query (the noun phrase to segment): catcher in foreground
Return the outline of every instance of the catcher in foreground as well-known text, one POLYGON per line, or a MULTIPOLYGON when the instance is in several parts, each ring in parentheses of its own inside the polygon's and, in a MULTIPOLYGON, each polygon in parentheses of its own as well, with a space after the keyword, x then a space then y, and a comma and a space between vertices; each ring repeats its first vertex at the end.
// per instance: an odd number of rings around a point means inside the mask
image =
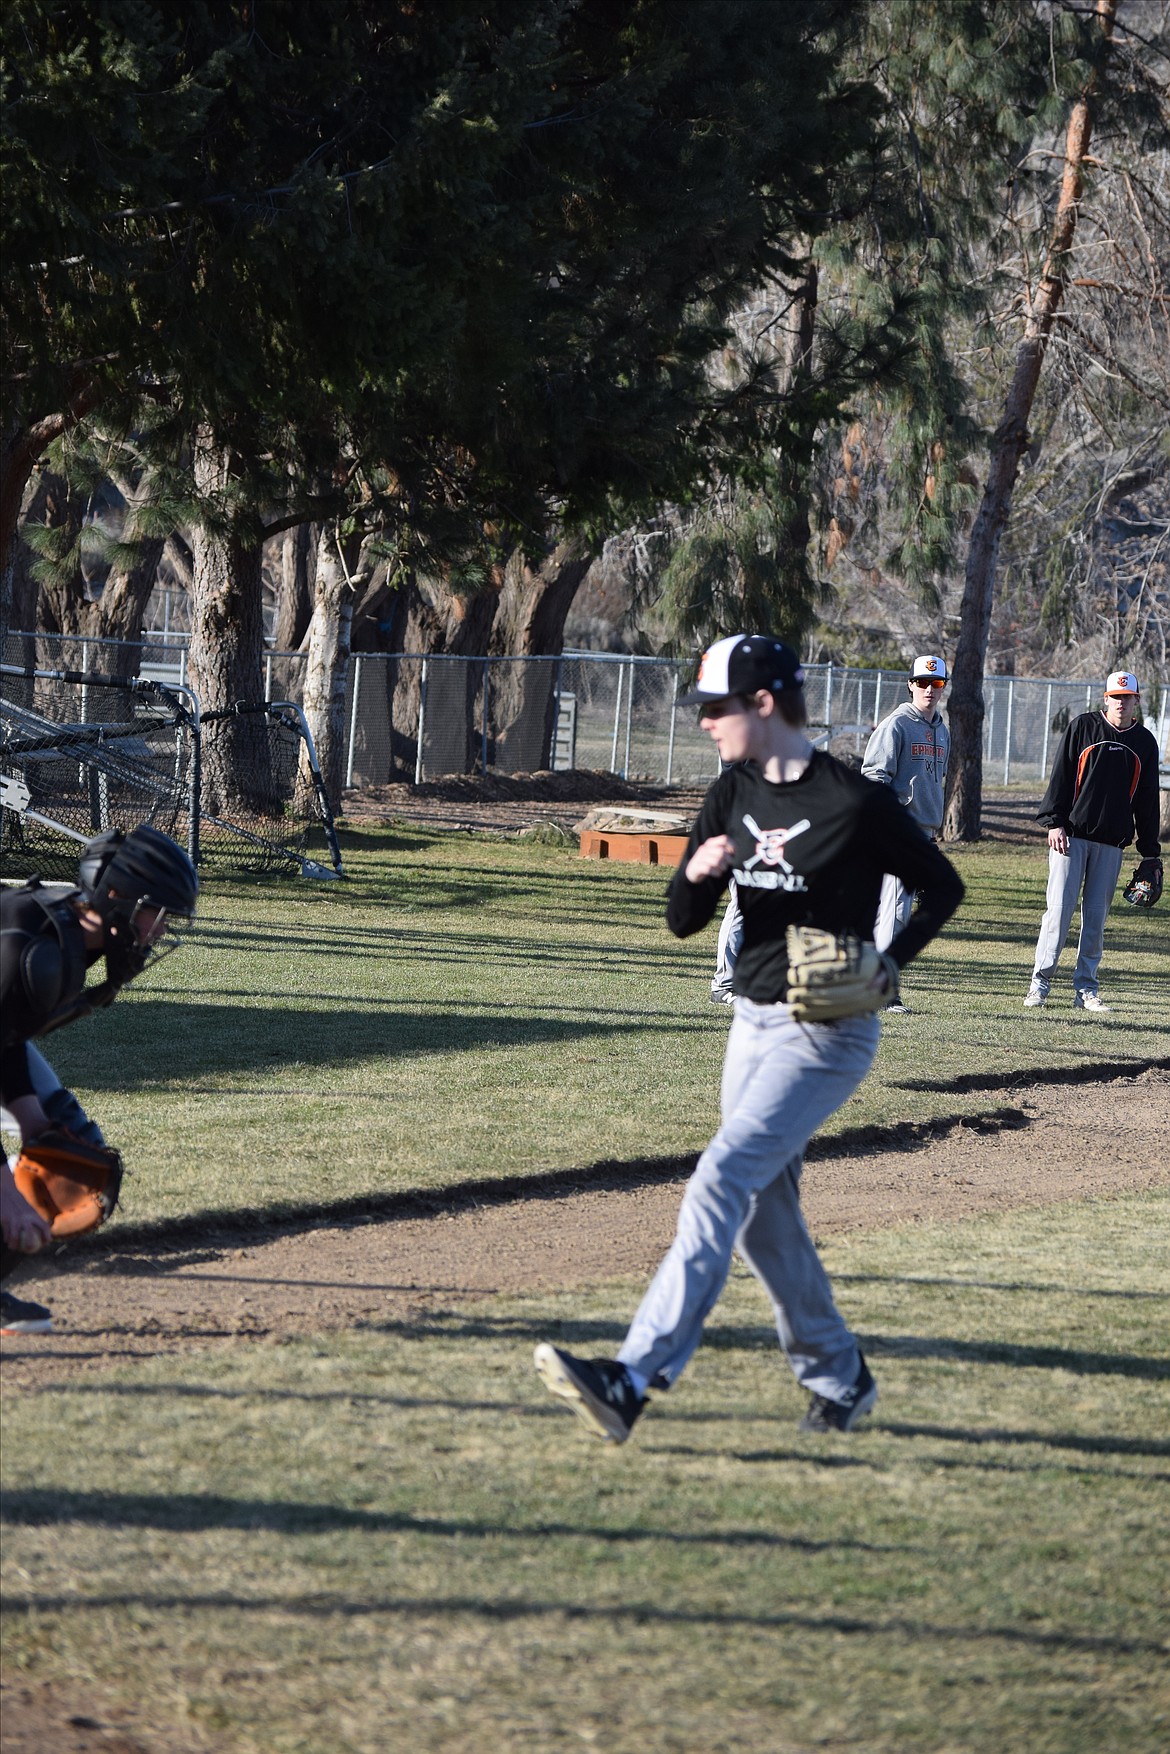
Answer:
MULTIPOLYGON (((144 824, 128 834, 111 829, 87 845, 81 858, 78 888, 43 887, 37 880, 0 895, 0 991, 4 1005, 0 1044, 0 1100, 22 1138, 16 1163, 0 1169, 3 1241, 2 1278, 55 1237, 75 1236, 104 1222, 117 1204, 122 1172, 121 1160, 33 1044, 33 1040, 111 1003, 123 986, 177 942, 173 926, 194 914, 199 883, 188 856, 176 843, 154 828, 144 824), (104 956, 104 979, 86 987, 87 971, 104 956)), ((3 1332, 45 1332, 51 1324, 48 1310, 3 1292, 3 1332)))
POLYGON ((810 1137, 857 1087, 875 1057, 880 1027, 878 1013, 896 991, 898 971, 935 936, 960 903, 964 889, 956 872, 887 787, 875 785, 814 748, 806 737, 802 671, 796 653, 774 638, 741 635, 719 641, 705 653, 693 699, 701 703, 700 721, 729 767, 711 787, 668 895, 667 923, 678 936, 689 936, 710 922, 729 874, 737 884, 745 935, 734 978, 735 1006, 722 1077, 722 1126, 699 1160, 684 1196, 674 1242, 649 1287, 616 1359, 582 1360, 548 1343, 537 1346, 534 1363, 543 1380, 600 1437, 623 1442, 646 1404, 647 1390, 670 1388, 695 1350, 737 1248, 772 1301, 782 1350, 809 1400, 802 1431, 849 1431, 877 1400, 876 1384, 832 1297, 830 1285, 804 1224, 798 1197, 803 1155, 810 1137), (869 942, 885 871, 919 894, 918 907, 883 955, 869 942))

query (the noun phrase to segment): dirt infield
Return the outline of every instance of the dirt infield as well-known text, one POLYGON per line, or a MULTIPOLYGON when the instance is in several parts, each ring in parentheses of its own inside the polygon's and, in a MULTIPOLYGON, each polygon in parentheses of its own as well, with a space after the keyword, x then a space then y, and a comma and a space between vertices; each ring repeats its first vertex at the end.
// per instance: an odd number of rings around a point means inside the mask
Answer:
MULTIPOLYGON (((186 1228, 144 1244, 110 1245, 45 1266, 33 1262, 19 1289, 52 1303, 57 1333, 3 1341, 2 1381, 7 1389, 27 1389, 157 1354, 253 1344, 425 1314, 468 1298, 577 1286, 650 1272, 670 1241, 688 1160, 630 1165, 627 1187, 609 1165, 604 1189, 589 1188, 587 1171, 551 1177, 534 1195, 466 1196, 426 1215, 300 1220, 257 1231, 254 1225, 193 1239, 186 1228)), ((843 1154, 820 1151, 805 1169, 805 1206, 816 1236, 1108 1195, 1170 1184, 1164 1151, 1170 1071, 1155 1067, 1139 1075, 1071 1087, 1064 1082, 993 1094, 985 1120, 953 1125, 930 1138, 895 1138, 843 1154)))

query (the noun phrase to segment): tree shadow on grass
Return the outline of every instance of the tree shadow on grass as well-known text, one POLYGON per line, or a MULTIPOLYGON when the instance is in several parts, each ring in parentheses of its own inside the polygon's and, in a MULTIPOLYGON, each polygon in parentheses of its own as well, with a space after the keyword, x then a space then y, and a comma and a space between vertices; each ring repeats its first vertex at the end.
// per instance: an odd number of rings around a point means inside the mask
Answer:
MULTIPOLYGON (((986 1454, 976 1433, 972 1433, 973 1454, 940 1455, 937 1448, 897 1455, 897 1467, 934 1473, 1004 1474, 1021 1478, 1060 1475, 1081 1479, 1131 1481, 1157 1486, 1170 1480, 1166 1472, 1104 1466, 1096 1457, 1113 1455, 1143 1457, 1147 1450, 1126 1448, 1130 1440, 1109 1437, 1083 1442, 1073 1437, 1020 1434, 1019 1443, 1071 1452, 1088 1451, 1082 1461, 1060 1459, 1047 1453, 1032 1462, 1012 1457, 1002 1459, 986 1454)), ((826 1446, 823 1438, 811 1441, 805 1446, 772 1444, 762 1448, 725 1450, 706 1449, 694 1443, 665 1445, 652 1439, 654 1454, 708 1466, 720 1465, 729 1458, 746 1466, 774 1467, 795 1465, 814 1468, 819 1473, 851 1469, 888 1479, 891 1459, 888 1448, 876 1452, 863 1441, 870 1436, 911 1437, 916 1429, 876 1420, 865 1422, 844 1441, 850 1446, 847 1454, 826 1446)), ((666 1416, 673 1426, 679 1418, 673 1407, 666 1416)), ((955 1443, 963 1443, 963 1432, 953 1432, 955 1443)), ((987 1442, 1006 1441, 1002 1435, 987 1442)))
POLYGON ((420 1055, 523 1049, 537 1044, 555 1045, 590 1039, 687 1032, 690 1022, 633 1015, 540 1016, 531 1012, 409 1008, 399 1004, 343 1005, 295 1009, 268 1005, 235 1006, 159 998, 136 1013, 128 1012, 102 1043, 87 1038, 83 1077, 87 1089, 131 1091, 160 1082, 198 1079, 201 1093, 239 1094, 237 1079, 244 1069, 271 1071, 299 1065, 322 1067, 379 1058, 391 1060, 420 1055), (215 1091, 217 1075, 232 1081, 215 1091))
MULTIPOLYGON (((1170 1381, 1170 1360, 1121 1354, 1098 1353, 1059 1347, 970 1341, 939 1336, 898 1336, 867 1334, 859 1336, 867 1357, 914 1358, 1044 1370, 1058 1370, 1081 1376, 1112 1375, 1154 1381, 1170 1381)), ((366 1324, 374 1330, 407 1339, 547 1339, 574 1351, 591 1348, 611 1357, 626 1335, 625 1322, 571 1317, 503 1316, 436 1310, 425 1318, 376 1320, 366 1324)), ((774 1351, 778 1344, 775 1330, 767 1325, 718 1323, 706 1328, 701 1345, 708 1351, 774 1351)))
POLYGON ((68 1613, 134 1609, 137 1616, 235 1612, 321 1620, 338 1616, 360 1620, 375 1615, 399 1615, 412 1622, 473 1617, 491 1624, 538 1619, 614 1625, 705 1628, 713 1630, 800 1631, 805 1633, 891 1639, 896 1649, 943 1647, 967 1651, 981 1645, 1004 1643, 1059 1655, 1066 1653, 1162 1659, 1165 1646, 1156 1638, 1129 1638, 1064 1630, 1046 1630, 1018 1625, 964 1625, 931 1620, 808 1612, 667 1606, 659 1599, 607 1603, 575 1602, 562 1594, 552 1599, 488 1595, 344 1597, 333 1594, 243 1595, 227 1591, 147 1593, 138 1590, 92 1594, 6 1596, 8 1612, 68 1613))
POLYGON ((335 1503, 236 1498, 213 1494, 154 1494, 27 1488, 5 1492, 0 1520, 10 1525, 51 1526, 63 1523, 81 1523, 103 1527, 195 1531, 215 1529, 271 1530, 291 1535, 350 1530, 381 1534, 396 1533, 469 1539, 577 1538, 620 1546, 640 1545, 693 1546, 715 1549, 779 1549, 814 1554, 839 1550, 878 1554, 899 1554, 917 1550, 901 1544, 877 1544, 855 1539, 814 1540, 798 1535, 750 1528, 704 1529, 625 1527, 538 1520, 532 1524, 350 1508, 335 1503))
POLYGON ((951 1427, 932 1423, 917 1423, 882 1420, 877 1428, 895 1437, 937 1440, 975 1446, 1036 1446, 1064 1451, 1101 1455, 1170 1458, 1170 1439, 1129 1437, 1117 1435, 1092 1435, 992 1428, 951 1427))
POLYGON ((919 1287, 1029 1294, 1071 1296, 1077 1298, 1169 1301, 1170 1293, 1147 1290, 1097 1287, 1079 1287, 1055 1283, 1000 1281, 981 1279, 873 1273, 849 1273, 835 1272, 832 1276, 834 1285, 897 1285, 912 1289, 919 1287))
POLYGON ((1120 1376, 1152 1381, 1170 1381, 1170 1359, 1095 1352, 1066 1347, 957 1339, 941 1336, 905 1336, 877 1335, 862 1337, 867 1355, 920 1359, 926 1358, 1019 1368, 1063 1371, 1075 1376, 1120 1376))
MULTIPOLYGON (((310 925, 229 922, 201 924, 191 945, 192 956, 202 949, 231 954, 295 956, 301 969, 313 974, 322 964, 331 972, 352 963, 416 964, 420 970, 451 967, 462 980, 470 969, 498 965, 502 975, 519 968, 531 973, 543 968, 563 969, 572 975, 574 990, 583 971, 644 976, 658 972, 693 976, 698 968, 706 968, 706 957, 676 945, 664 932, 658 940, 639 925, 630 928, 646 938, 634 951, 629 944, 600 941, 591 924, 613 927, 612 916, 593 921, 574 912, 570 919, 555 922, 573 928, 562 937, 550 938, 537 929, 487 932, 402 925, 399 915, 384 927, 342 922, 335 925, 314 919, 310 925)), ((183 964, 170 964, 166 975, 131 990, 138 999, 166 990, 169 974, 182 979, 183 964)), ((328 993, 314 991, 311 977, 301 989, 306 1002, 329 997, 328 993)), ((407 985, 397 967, 393 976, 400 985, 407 985)), ((372 1001, 377 997, 376 984, 369 980, 372 1001)))

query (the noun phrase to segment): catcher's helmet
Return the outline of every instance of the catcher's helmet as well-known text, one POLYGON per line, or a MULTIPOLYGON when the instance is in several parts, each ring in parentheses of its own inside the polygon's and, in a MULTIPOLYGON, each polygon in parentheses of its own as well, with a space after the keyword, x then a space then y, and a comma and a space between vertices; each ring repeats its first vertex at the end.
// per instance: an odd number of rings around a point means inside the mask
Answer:
MULTIPOLYGON (((136 922, 140 909, 158 909, 168 922, 176 918, 189 919, 195 912, 199 886, 196 872, 187 854, 171 838, 146 823, 126 834, 120 829, 107 830, 86 845, 79 864, 79 880, 87 904, 99 915, 105 928, 107 966, 112 978, 122 982, 140 973, 150 958, 163 953, 156 942, 140 943, 136 922)), ((177 939, 168 947, 177 948, 177 939)))

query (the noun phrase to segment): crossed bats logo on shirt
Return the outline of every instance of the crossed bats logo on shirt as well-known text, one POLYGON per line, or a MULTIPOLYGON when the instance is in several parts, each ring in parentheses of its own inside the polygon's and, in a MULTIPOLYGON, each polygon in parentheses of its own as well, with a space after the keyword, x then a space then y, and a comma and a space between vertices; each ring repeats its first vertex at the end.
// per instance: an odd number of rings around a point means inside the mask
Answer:
POLYGON ((756 837, 756 853, 744 862, 743 870, 749 870, 759 863, 782 867, 785 872, 791 873, 794 869, 784 856, 785 848, 789 840, 811 827, 810 819, 804 819, 790 827, 765 831, 761 829, 752 816, 745 814, 742 820, 745 828, 756 837))

